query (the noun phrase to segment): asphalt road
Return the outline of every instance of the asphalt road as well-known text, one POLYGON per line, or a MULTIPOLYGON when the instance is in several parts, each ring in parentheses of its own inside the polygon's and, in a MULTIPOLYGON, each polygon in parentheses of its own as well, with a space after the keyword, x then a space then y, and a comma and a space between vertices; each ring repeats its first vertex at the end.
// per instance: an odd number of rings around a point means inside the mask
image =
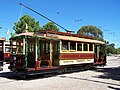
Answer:
POLYGON ((107 62, 107 66, 103 67, 98 67, 95 69, 94 70, 90 70, 78 72, 68 74, 64 74, 51 77, 45 78, 35 78, 28 80, 21 80, 12 78, 13 76, 13 74, 7 69, 8 65, 9 64, 4 65, 4 70, 0 72, 0 90, 120 90, 120 55, 113 55, 115 56, 111 56, 107 57, 108 61, 107 62))

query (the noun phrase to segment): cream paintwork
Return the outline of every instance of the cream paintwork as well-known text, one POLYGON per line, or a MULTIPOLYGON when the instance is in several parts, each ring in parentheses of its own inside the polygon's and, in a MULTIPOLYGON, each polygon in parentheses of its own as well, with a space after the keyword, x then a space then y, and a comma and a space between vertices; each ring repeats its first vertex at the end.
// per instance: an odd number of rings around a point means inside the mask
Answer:
POLYGON ((71 65, 74 64, 72 65, 78 64, 89 63, 93 63, 94 61, 94 59, 80 59, 76 60, 61 60, 59 61, 59 65, 71 65))

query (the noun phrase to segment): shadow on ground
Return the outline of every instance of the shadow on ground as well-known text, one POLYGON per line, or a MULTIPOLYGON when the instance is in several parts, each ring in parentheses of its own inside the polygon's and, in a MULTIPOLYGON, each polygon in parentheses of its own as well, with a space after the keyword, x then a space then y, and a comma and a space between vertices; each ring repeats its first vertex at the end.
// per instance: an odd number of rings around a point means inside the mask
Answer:
POLYGON ((108 88, 115 90, 120 90, 120 88, 115 87, 111 86, 108 86, 108 88))
POLYGON ((102 68, 98 68, 94 71, 98 72, 102 72, 103 74, 104 75, 94 76, 97 78, 110 79, 120 81, 120 65, 119 67, 105 68, 106 67, 102 68))
MULTIPOLYGON (((49 74, 43 74, 45 75, 41 74, 29 75, 24 76, 20 74, 13 72, 1 72, 0 74, 0 78, 1 77, 9 79, 20 80, 31 80, 38 79, 47 78, 52 76, 53 78, 53 75, 49 74)), ((55 74, 54 76, 56 76, 55 74)))
POLYGON ((19 79, 17 80, 21 79, 17 77, 16 73, 12 72, 1 72, 0 75, 0 77, 11 79, 19 79))

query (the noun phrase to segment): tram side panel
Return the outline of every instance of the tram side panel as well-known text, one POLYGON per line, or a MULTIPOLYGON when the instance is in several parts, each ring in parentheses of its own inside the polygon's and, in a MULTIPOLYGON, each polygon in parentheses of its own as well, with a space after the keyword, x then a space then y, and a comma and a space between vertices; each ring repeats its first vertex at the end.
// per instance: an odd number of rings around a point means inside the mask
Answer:
POLYGON ((3 45, 4 41, 2 40, 0 40, 0 71, 3 70, 3 64, 4 56, 3 49, 3 45))
POLYGON ((90 64, 98 66, 99 65, 105 65, 106 63, 106 57, 104 49, 104 45, 97 44, 91 43, 80 42, 66 41, 62 41, 61 44, 62 42, 60 49, 61 49, 60 52, 60 59, 59 63, 60 67, 62 65, 68 65, 83 64, 90 64))
POLYGON ((81 64, 79 65, 84 64, 93 64, 94 62, 94 44, 90 43, 80 42, 72 41, 68 41, 62 40, 60 46, 61 44, 60 51, 60 59, 59 64, 60 66, 65 65, 78 65, 81 64))
POLYGON ((60 65, 66 65, 79 64, 89 64, 94 62, 94 53, 61 53, 60 56, 60 65))

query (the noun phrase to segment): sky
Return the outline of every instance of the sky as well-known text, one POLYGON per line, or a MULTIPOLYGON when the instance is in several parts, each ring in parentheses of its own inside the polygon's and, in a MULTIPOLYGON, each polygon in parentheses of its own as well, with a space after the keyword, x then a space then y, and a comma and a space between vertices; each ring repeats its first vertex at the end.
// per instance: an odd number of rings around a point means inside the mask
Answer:
MULTIPOLYGON (((59 24, 68 30, 70 30, 77 32, 82 26, 93 25, 99 28, 103 31, 104 39, 108 41, 110 42, 108 43, 114 43, 115 45, 115 47, 120 47, 120 30, 119 32, 120 26, 119 22, 120 20, 120 0, 0 0, 0 27, 2 27, 0 30, 0 37, 6 37, 8 41, 8 39, 10 36, 6 33, 9 29, 11 33, 14 33, 13 26, 14 26, 14 22, 16 22, 20 19, 19 18, 26 14, 30 15, 33 18, 35 18, 35 20, 40 22, 40 26, 42 26, 48 22, 50 22, 49 21, 40 16, 33 12, 18 4, 21 3, 35 10, 59 24)), ((61 33, 66 31, 60 28, 61 33)))

